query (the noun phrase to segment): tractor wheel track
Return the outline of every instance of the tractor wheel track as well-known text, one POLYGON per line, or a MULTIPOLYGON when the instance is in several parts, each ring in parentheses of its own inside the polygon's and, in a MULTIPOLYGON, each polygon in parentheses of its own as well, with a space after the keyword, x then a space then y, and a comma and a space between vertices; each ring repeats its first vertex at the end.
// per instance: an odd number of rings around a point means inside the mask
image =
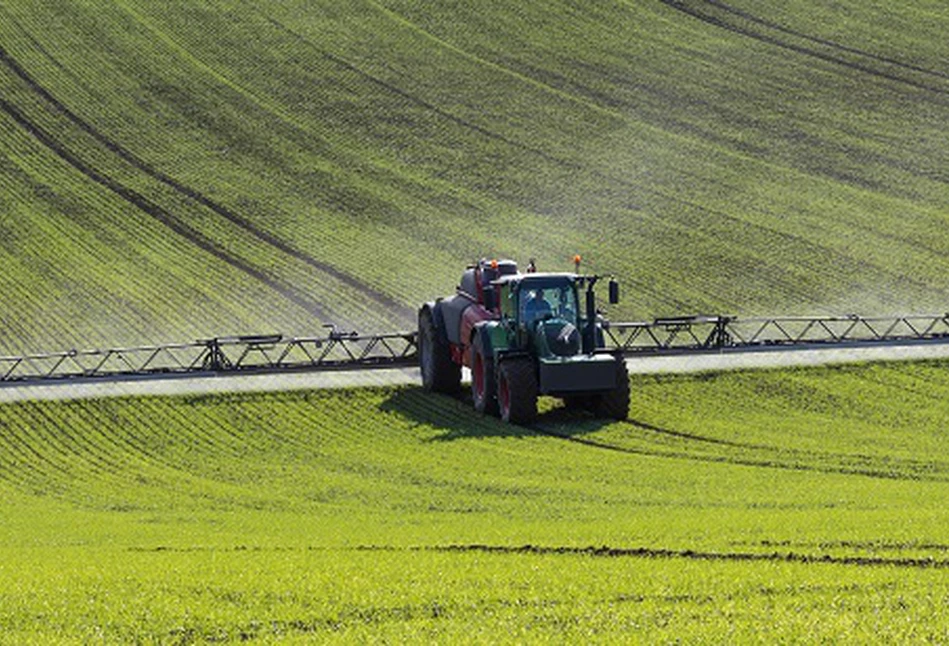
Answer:
POLYGON ((165 209, 135 190, 129 188, 88 164, 65 148, 50 134, 34 123, 17 108, 4 99, 0 99, 0 111, 4 112, 58 157, 94 182, 107 189, 174 232, 221 261, 261 282, 318 318, 326 320, 326 313, 318 303, 297 290, 272 277, 248 262, 228 252, 219 244, 185 223, 165 209))
MULTIPOLYGON (((354 277, 298 249, 274 235, 259 228, 247 219, 195 189, 182 183, 151 165, 104 134, 70 109, 47 90, 17 61, 4 49, 0 46, 0 61, 36 93, 76 126, 118 157, 141 172, 212 211, 264 243, 289 256, 333 277, 347 286, 358 291, 385 309, 411 319, 415 312, 381 291, 372 289, 354 277)), ((149 210, 143 209, 148 215, 153 215, 149 210)))
POLYGON ((307 47, 312 49, 327 61, 351 73, 388 92, 420 107, 443 119, 479 134, 488 139, 499 141, 510 147, 529 153, 556 165, 574 170, 582 170, 582 166, 578 163, 558 158, 543 150, 512 139, 451 113, 384 80, 377 77, 334 54, 321 48, 310 40, 294 31, 270 15, 259 15, 277 29, 289 35, 307 47))
POLYGON ((718 0, 658 0, 663 4, 676 11, 690 16, 715 27, 799 54, 841 66, 941 96, 949 96, 949 88, 935 85, 874 66, 880 64, 905 72, 921 74, 930 77, 949 80, 949 75, 868 52, 791 29, 736 8, 718 0), (767 30, 809 42, 814 46, 797 44, 776 35, 766 34, 767 30), (734 18, 760 26, 759 30, 737 24, 734 18), (854 56, 848 60, 847 55, 854 56))
POLYGON ((780 32, 830 48, 844 53, 856 55, 863 58, 894 66, 908 71, 915 72, 949 81, 949 74, 912 64, 893 58, 875 54, 828 39, 817 37, 802 31, 792 29, 778 23, 761 18, 749 12, 736 8, 718 0, 702 0, 707 4, 746 20, 760 25, 768 29, 780 32))
MULTIPOLYGON (((365 71, 334 54, 323 49, 313 42, 269 15, 258 13, 262 18, 277 29, 287 34, 332 63, 403 99, 431 112, 437 116, 489 139, 500 142, 508 147, 534 156, 565 170, 576 172, 586 172, 598 180, 624 187, 630 190, 643 190, 643 186, 637 186, 625 179, 591 168, 586 168, 576 161, 559 157, 549 152, 529 145, 485 128, 441 108, 365 71)), ((762 230, 784 242, 812 247, 814 243, 801 235, 789 233, 747 221, 728 213, 714 212, 718 218, 762 230)), ((922 240, 908 240, 901 236, 877 231, 880 237, 900 243, 908 243, 940 256, 941 251, 933 249, 922 240)), ((571 94, 571 99, 592 109, 602 110, 616 120, 623 120, 615 113, 598 103, 589 103, 571 94)), ((662 195, 681 206, 694 207, 707 210, 703 205, 695 204, 676 195, 662 195)), ((674 0, 660 0, 670 6, 683 4, 674 0)), ((917 287, 928 287, 911 278, 911 283, 917 287)), ((519 75, 515 71, 502 67, 508 74, 519 75)), ((926 176, 944 183, 944 178, 926 176)), ((552 87, 546 86, 552 91, 559 91, 552 87)), ((727 6, 716 2, 716 6, 727 6)), ((918 173, 915 168, 908 171, 918 173)))
POLYGON ((949 560, 937 560, 930 558, 896 558, 861 556, 838 556, 827 554, 809 554, 797 552, 722 552, 641 547, 626 548, 603 546, 575 547, 569 546, 538 546, 529 544, 521 546, 508 546, 481 544, 459 544, 452 545, 412 548, 407 548, 418 551, 455 552, 477 552, 499 554, 574 555, 590 557, 613 558, 684 559, 706 561, 755 562, 771 562, 890 567, 918 569, 949 569, 949 560))
MULTIPOLYGON (((38 94, 51 104, 73 123, 123 160, 158 181, 216 213, 270 246, 314 268, 327 273, 355 290, 359 291, 388 310, 410 318, 412 311, 383 293, 371 289, 353 277, 306 254, 273 235, 261 230, 241 216, 196 190, 157 170, 106 136, 73 112, 43 87, 14 59, 0 47, 0 60, 38 94)), ((578 165, 494 133, 444 111, 376 78, 329 53, 316 48, 327 59, 357 74, 462 126, 539 156, 562 167, 576 170, 578 165)), ((704 2, 711 7, 776 31, 869 59, 942 78, 949 76, 887 58, 877 56, 827 40, 813 37, 758 18, 716 0, 704 2)), ((672 8, 719 27, 780 46, 788 46, 803 53, 819 55, 817 51, 799 47, 729 23, 725 20, 710 15, 682 0, 659 0, 672 8)), ((314 47, 309 41, 269 16, 263 16, 276 28, 284 31, 314 47)), ((847 65, 844 60, 823 55, 818 57, 847 65)), ((918 85, 935 92, 948 93, 944 90, 925 85, 918 85)), ((872 74, 879 71, 865 66, 857 67, 872 74)), ((903 82, 910 82, 898 76, 881 74, 903 82)), ((789 236, 796 240, 799 236, 789 236)))
MULTIPOLYGON (((34 91, 51 104, 74 124, 132 166, 183 195, 196 201, 267 244, 319 270, 327 273, 355 290, 359 291, 388 311, 394 312, 405 318, 414 320, 414 312, 385 294, 371 289, 351 276, 296 249, 273 235, 259 229, 244 218, 192 188, 184 185, 151 166, 106 136, 73 112, 43 87, 14 59, 0 46, 0 62, 4 63, 34 91)), ((333 63, 401 97, 433 112, 437 115, 488 138, 497 140, 511 147, 534 155, 567 170, 576 171, 581 170, 580 164, 554 155, 491 131, 443 110, 402 90, 383 80, 377 78, 342 59, 324 50, 269 15, 260 14, 273 26, 299 40, 333 63)), ((778 231, 755 224, 756 228, 766 229, 770 234, 792 242, 812 244, 800 236, 778 231)), ((595 170, 589 170, 594 177, 633 188, 627 181, 595 170)), ((740 220, 723 212, 716 215, 733 220, 740 220)), ((901 242, 900 236, 885 236, 901 242)), ((662 0, 668 4, 678 4, 670 0, 662 0)), ((914 241, 917 246, 923 243, 914 241)))
MULTIPOLYGON (((626 423, 658 435, 670 437, 681 441, 701 443, 733 450, 766 452, 773 453, 779 458, 810 460, 839 460, 849 468, 877 476, 880 470, 876 468, 881 458, 871 455, 835 453, 824 453, 817 451, 788 448, 782 449, 767 445, 729 441, 697 434, 664 428, 636 420, 630 420, 626 423)), ((894 476, 899 479, 924 480, 916 474, 924 474, 935 466, 944 471, 949 471, 949 464, 940 464, 934 460, 929 461, 906 459, 888 459, 887 464, 894 467, 901 467, 906 475, 894 476)), ((935 480, 949 480, 949 477, 939 477, 935 480)), ((889 471, 884 473, 892 475, 889 471)))
MULTIPOLYGON (((906 557, 840 556, 828 554, 810 554, 792 551, 784 552, 773 551, 768 552, 710 551, 686 549, 675 549, 656 547, 632 547, 541 545, 528 544, 518 545, 507 545, 479 543, 453 543, 455 544, 403 546, 370 544, 339 548, 315 546, 300 548, 277 546, 251 548, 257 551, 275 551, 284 552, 298 550, 344 553, 375 552, 398 553, 479 553, 501 555, 575 556, 614 559, 623 558, 660 559, 681 559, 701 561, 760 562, 840 565, 871 567, 892 567, 912 569, 949 569, 949 560, 924 557, 906 557)), ((248 551, 248 546, 221 547, 156 545, 152 546, 134 546, 127 548, 127 552, 136 553, 167 552, 183 554, 209 552, 223 553, 248 551)))
MULTIPOLYGON (((598 440, 568 435, 549 430, 535 424, 528 429, 539 434, 596 449, 640 456, 681 459, 699 462, 725 464, 742 466, 845 475, 854 475, 887 480, 897 480, 947 482, 949 477, 943 475, 926 473, 926 468, 929 464, 916 461, 892 461, 893 467, 902 467, 906 470, 901 472, 868 465, 862 466, 807 464, 781 460, 782 452, 773 448, 776 452, 775 459, 743 457, 725 454, 715 455, 692 454, 684 451, 666 450, 652 450, 622 446, 598 440)), ((687 438, 698 442, 719 444, 717 440, 679 432, 667 432, 659 428, 659 432, 667 433, 678 438, 687 438)), ((863 456, 837 456, 785 451, 784 455, 791 457, 865 457, 863 456)), ((656 427, 631 421, 621 423, 634 428, 643 428, 655 432, 656 427)), ((742 445, 720 442, 729 446, 740 447, 742 445)))

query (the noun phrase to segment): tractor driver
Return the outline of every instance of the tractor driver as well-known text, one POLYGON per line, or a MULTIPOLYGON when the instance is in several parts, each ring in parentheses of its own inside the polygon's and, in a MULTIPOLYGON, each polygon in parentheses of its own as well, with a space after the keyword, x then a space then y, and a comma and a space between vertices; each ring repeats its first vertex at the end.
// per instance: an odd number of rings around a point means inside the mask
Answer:
POLYGON ((544 293, 542 289, 536 289, 531 297, 525 305, 525 314, 526 322, 529 324, 542 319, 553 312, 550 303, 544 297, 544 293))

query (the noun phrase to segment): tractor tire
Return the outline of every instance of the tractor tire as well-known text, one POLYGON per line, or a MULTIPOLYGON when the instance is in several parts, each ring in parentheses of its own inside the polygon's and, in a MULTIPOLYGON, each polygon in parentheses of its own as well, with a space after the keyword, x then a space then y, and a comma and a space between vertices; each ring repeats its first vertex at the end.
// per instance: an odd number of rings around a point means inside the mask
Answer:
POLYGON ((572 395, 563 398, 565 409, 572 411, 589 411, 592 407, 591 397, 582 395, 572 395))
POLYGON ((597 418, 608 418, 622 421, 628 418, 630 402, 630 393, 629 374, 624 360, 620 356, 616 361, 616 388, 609 392, 596 396, 593 402, 592 411, 597 418))
POLYGON ((425 390, 449 394, 457 394, 461 389, 461 367, 452 360, 450 348, 437 329, 430 308, 425 308, 420 311, 418 336, 420 368, 422 377, 422 383, 425 390))
POLYGON ((471 386, 472 398, 475 410, 481 414, 496 416, 499 412, 496 382, 493 359, 487 355, 481 335, 476 333, 470 348, 471 386))
POLYGON ((533 362, 530 358, 517 358, 502 362, 499 369, 498 380, 498 402, 501 418, 505 422, 514 424, 525 425, 534 422, 537 416, 538 383, 533 362))

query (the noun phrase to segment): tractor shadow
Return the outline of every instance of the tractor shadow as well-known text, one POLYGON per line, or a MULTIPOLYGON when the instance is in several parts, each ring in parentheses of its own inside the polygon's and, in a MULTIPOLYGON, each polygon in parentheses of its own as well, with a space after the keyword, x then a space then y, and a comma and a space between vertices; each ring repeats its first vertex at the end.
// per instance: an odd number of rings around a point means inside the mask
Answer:
POLYGON ((537 420, 528 427, 504 423, 497 417, 482 415, 474 410, 470 393, 466 390, 456 397, 426 392, 419 386, 398 389, 379 405, 379 411, 398 416, 417 426, 430 427, 436 434, 427 441, 450 441, 479 438, 548 436, 575 437, 593 433, 615 422, 607 419, 596 419, 588 412, 566 409, 558 399, 542 397, 539 402, 539 414, 537 420))

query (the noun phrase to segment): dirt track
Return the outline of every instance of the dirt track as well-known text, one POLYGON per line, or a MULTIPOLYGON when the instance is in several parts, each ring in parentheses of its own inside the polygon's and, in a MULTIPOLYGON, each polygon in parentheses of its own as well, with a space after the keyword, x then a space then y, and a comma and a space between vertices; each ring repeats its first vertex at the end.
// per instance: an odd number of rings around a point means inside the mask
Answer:
MULTIPOLYGON (((151 395, 187 395, 228 392, 253 392, 420 384, 418 368, 397 367, 368 370, 344 370, 248 375, 197 375, 164 377, 111 378, 61 381, 29 384, 0 384, 0 403, 33 400, 65 400, 104 397, 151 395)), ((787 350, 631 358, 626 361, 630 372, 635 374, 676 373, 755 368, 805 366, 868 361, 892 361, 949 358, 949 343, 929 343, 925 344, 823 349, 787 350)))

